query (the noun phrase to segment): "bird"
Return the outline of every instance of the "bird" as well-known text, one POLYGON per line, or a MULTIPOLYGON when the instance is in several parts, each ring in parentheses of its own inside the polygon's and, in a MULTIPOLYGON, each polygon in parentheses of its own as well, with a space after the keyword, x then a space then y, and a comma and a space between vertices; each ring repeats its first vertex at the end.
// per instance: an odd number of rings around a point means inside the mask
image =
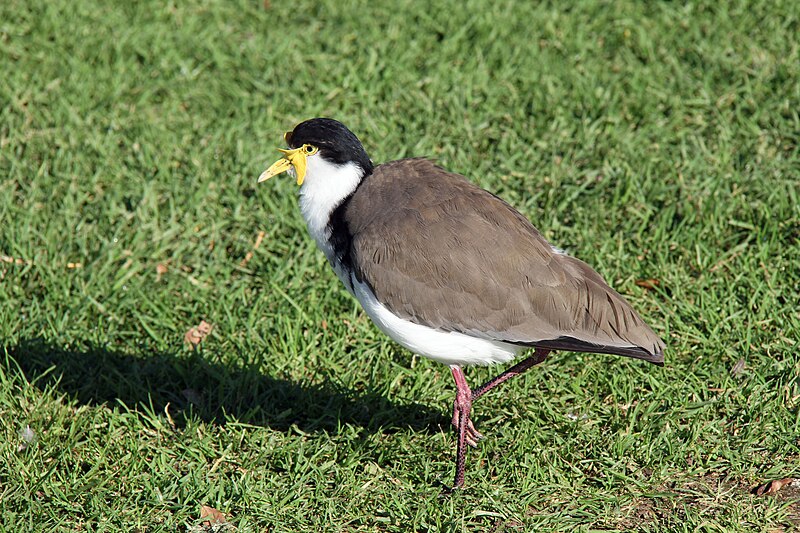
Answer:
POLYGON ((288 148, 278 150, 284 155, 259 176, 258 183, 287 171, 294 176, 299 187, 299 208, 310 234, 349 293, 355 297, 374 324, 391 339, 412 352, 449 366, 455 382, 452 423, 456 433, 455 477, 451 490, 464 488, 467 446, 477 447, 483 436, 471 421, 472 403, 495 387, 545 361, 551 350, 621 355, 663 366, 665 343, 615 290, 592 267, 550 244, 526 217, 500 198, 474 184, 465 177, 442 168, 426 157, 408 158, 374 165, 359 138, 342 123, 330 118, 314 118, 301 122, 283 136, 288 148), (479 387, 470 389, 463 370, 465 366, 509 363, 525 351, 528 356, 479 387))

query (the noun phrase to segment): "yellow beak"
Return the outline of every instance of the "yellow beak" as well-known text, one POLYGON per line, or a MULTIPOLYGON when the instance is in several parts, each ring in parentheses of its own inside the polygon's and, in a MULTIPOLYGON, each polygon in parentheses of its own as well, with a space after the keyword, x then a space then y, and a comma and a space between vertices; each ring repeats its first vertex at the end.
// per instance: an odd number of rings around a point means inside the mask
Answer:
POLYGON ((294 149, 278 149, 285 155, 273 164, 259 176, 258 183, 265 181, 274 176, 287 171, 293 167, 296 175, 298 185, 302 185, 306 172, 307 164, 305 151, 302 147, 294 149))

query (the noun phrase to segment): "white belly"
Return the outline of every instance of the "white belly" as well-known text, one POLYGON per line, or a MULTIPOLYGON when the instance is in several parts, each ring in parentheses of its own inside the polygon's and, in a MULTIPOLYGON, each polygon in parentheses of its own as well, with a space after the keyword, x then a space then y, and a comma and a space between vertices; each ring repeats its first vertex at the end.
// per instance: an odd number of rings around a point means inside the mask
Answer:
POLYGON ((366 284, 359 283, 353 276, 352 281, 354 295, 359 301, 366 312, 379 329, 399 344, 415 353, 448 365, 464 365, 504 363, 513 359, 522 348, 513 344, 477 338, 456 332, 444 332, 400 318, 379 302, 366 284))

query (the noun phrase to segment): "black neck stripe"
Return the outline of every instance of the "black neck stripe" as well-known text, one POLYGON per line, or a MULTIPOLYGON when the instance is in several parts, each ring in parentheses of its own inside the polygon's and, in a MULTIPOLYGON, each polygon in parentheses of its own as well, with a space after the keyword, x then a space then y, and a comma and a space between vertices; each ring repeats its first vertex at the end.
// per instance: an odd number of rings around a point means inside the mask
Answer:
POLYGON ((353 198, 363 184, 371 175, 371 169, 365 169, 365 174, 354 190, 339 203, 333 210, 330 215, 327 226, 330 233, 329 242, 332 248, 334 256, 334 260, 339 263, 346 272, 353 272, 353 267, 352 246, 353 236, 346 217, 347 210, 353 198))

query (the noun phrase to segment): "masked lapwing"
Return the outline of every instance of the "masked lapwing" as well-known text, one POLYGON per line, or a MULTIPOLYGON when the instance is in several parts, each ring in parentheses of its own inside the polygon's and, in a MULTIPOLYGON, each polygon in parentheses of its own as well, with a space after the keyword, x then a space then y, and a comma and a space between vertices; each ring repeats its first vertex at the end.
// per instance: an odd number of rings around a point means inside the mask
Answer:
POLYGON ((357 137, 340 122, 325 117, 304 121, 283 136, 289 148, 281 151, 284 155, 258 178, 259 183, 285 171, 292 171, 299 186, 299 206, 309 232, 348 291, 355 297, 378 328, 408 350, 450 366, 456 387, 452 422, 458 432, 454 489, 464 485, 466 447, 482 438, 470 419, 472 402, 501 383, 544 361, 551 350, 623 355, 663 366, 664 343, 618 293, 592 268, 549 244, 529 220, 500 198, 423 158, 404 159, 375 166, 357 137), (470 389, 462 369, 465 365, 506 363, 530 349, 531 355, 477 389, 470 389))

